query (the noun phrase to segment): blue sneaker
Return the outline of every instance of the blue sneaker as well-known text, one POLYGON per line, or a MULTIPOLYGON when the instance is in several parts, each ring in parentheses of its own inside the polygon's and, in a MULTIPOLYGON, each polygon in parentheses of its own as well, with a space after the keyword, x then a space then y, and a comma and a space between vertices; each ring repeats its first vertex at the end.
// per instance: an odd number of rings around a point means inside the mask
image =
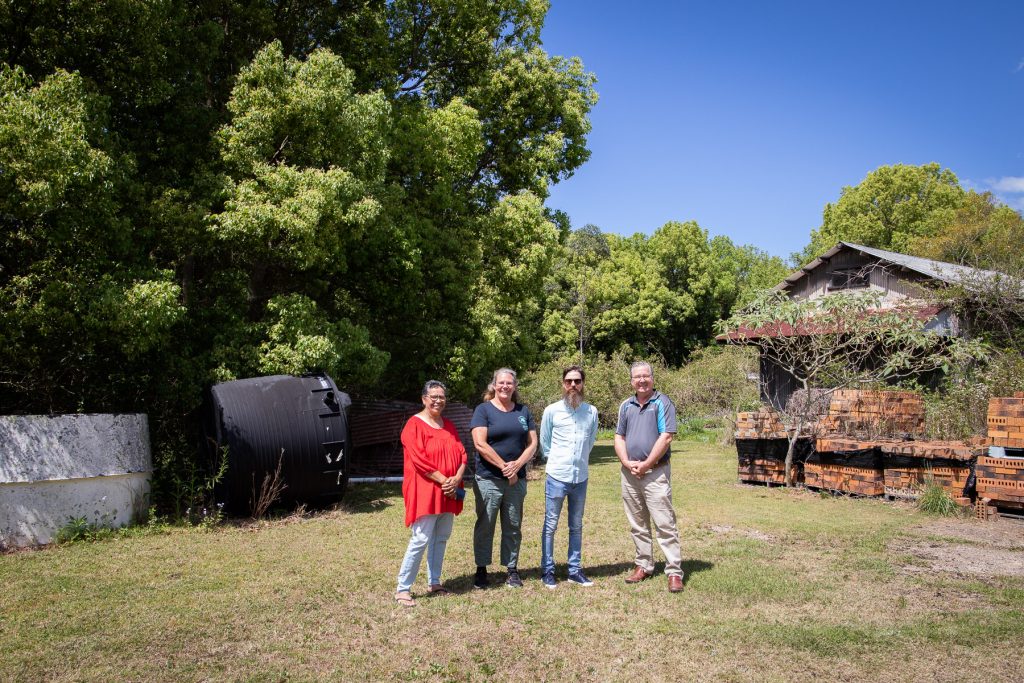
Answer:
POLYGON ((542 581, 544 586, 549 589, 556 589, 557 585, 553 572, 545 572, 542 578, 542 581))
POLYGON ((585 576, 582 571, 577 571, 569 573, 568 581, 575 584, 586 587, 592 586, 595 584, 585 576))

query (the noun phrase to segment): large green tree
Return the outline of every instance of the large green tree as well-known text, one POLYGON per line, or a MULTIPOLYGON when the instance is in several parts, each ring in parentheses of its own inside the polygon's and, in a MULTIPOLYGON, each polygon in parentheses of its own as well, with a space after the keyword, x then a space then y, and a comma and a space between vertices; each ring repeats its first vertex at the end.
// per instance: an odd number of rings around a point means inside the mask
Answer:
POLYGON ((604 234, 594 225, 572 232, 556 260, 556 268, 545 287, 547 299, 543 329, 549 352, 563 354, 574 348, 578 354, 623 352, 658 356, 671 366, 684 362, 692 350, 708 342, 716 320, 729 314, 738 302, 751 300, 757 291, 775 285, 787 272, 782 260, 748 246, 736 247, 727 237, 712 237, 695 222, 668 222, 649 236, 638 233, 630 237, 604 234))
POLYGON ((536 0, 406 0, 370 2, 235 0, 208 2, 114 0, 109 3, 0 0, 0 223, 4 248, 0 261, 0 407, 6 412, 45 410, 143 410, 177 430, 210 381, 263 373, 328 369, 347 387, 391 396, 412 391, 427 376, 451 376, 464 396, 496 364, 530 365, 541 351, 542 288, 565 230, 543 203, 550 187, 586 162, 590 111, 595 102, 594 79, 578 60, 547 55, 539 38, 548 3, 536 0))
POLYGON ((821 226, 811 232, 811 243, 794 259, 806 263, 842 241, 907 253, 915 239, 937 234, 941 225, 963 202, 965 194, 955 174, 935 163, 918 166, 900 164, 880 167, 871 172, 858 185, 843 187, 838 201, 825 207, 821 226))

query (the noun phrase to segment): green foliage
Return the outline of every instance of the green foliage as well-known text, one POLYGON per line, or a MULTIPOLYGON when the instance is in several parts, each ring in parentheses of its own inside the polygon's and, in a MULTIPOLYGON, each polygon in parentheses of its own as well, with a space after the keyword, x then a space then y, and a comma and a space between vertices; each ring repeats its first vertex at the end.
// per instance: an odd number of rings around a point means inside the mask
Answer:
POLYGON ((926 426, 928 438, 957 440, 985 434, 987 430, 986 416, 989 398, 1012 396, 1015 392, 1024 391, 1024 359, 1015 351, 1003 351, 992 349, 984 363, 976 365, 953 366, 945 382, 937 390, 925 392, 926 426))
POLYGON ((72 518, 64 525, 57 530, 53 538, 55 543, 62 545, 78 542, 91 542, 114 537, 114 531, 105 525, 91 523, 84 517, 72 518))
MULTIPOLYGON (((656 359, 648 359, 654 370, 656 388, 668 396, 676 406, 681 432, 687 431, 702 435, 715 419, 755 405, 758 401, 757 384, 751 377, 757 368, 756 355, 751 350, 731 347, 707 347, 697 351, 687 365, 676 369, 668 368, 656 359)), ((615 428, 619 406, 632 392, 629 380, 629 367, 635 359, 622 353, 609 356, 589 356, 582 364, 586 372, 586 400, 598 408, 600 423, 603 428, 615 428)), ((535 416, 539 416, 547 405, 562 398, 561 372, 566 366, 579 363, 579 356, 566 355, 542 364, 535 370, 522 374, 519 391, 535 416)))
POLYGON ((907 253, 916 239, 936 235, 964 201, 965 193, 954 173, 935 162, 918 166, 900 164, 880 167, 871 172, 857 185, 844 187, 838 201, 825 207, 821 226, 811 232, 811 242, 802 254, 794 255, 797 262, 806 263, 842 241, 907 253))
POLYGON ((757 379, 758 367, 757 354, 752 349, 729 346, 723 347, 712 346, 700 349, 693 354, 689 362, 680 368, 661 372, 658 377, 658 388, 672 399, 681 418, 694 419, 705 423, 711 418, 733 416, 738 411, 754 409, 760 402, 757 379))
POLYGON ((0 407, 4 412, 137 411, 149 413, 156 445, 162 503, 193 511, 210 475, 196 462, 189 439, 204 385, 264 373, 326 369, 349 391, 396 395, 414 391, 426 376, 449 377, 464 397, 495 364, 530 365, 540 357, 543 290, 562 233, 543 204, 550 184, 568 176, 585 161, 595 80, 578 60, 546 55, 538 42, 547 4, 530 0, 471 2, 438 0, 359 4, 311 1, 288 7, 264 0, 209 4, 110 2, 35 3, 0 7, 0 297, 0 407))
POLYGON ((1018 211, 999 203, 991 193, 978 193, 969 190, 964 196, 963 203, 955 211, 941 213, 939 226, 935 233, 915 239, 911 245, 911 254, 937 260, 1011 273, 1019 272, 1024 265, 1019 245, 1024 242, 1024 219, 1018 211))
POLYGON ((547 299, 542 326, 548 352, 562 354, 575 347, 579 353, 655 355, 671 366, 683 364, 692 351, 708 342, 716 320, 729 314, 737 304, 752 299, 757 291, 777 284, 788 272, 781 260, 751 247, 737 247, 725 237, 712 238, 695 222, 668 222, 648 238, 640 233, 628 238, 604 234, 595 226, 588 226, 569 235, 564 248, 558 253, 554 270, 545 287, 547 299))

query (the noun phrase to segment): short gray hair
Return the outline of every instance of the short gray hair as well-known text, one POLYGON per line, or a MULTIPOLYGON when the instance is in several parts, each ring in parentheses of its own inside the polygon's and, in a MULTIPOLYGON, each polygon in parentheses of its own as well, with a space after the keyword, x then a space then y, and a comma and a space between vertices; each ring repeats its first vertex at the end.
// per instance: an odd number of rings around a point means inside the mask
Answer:
POLYGON ((635 369, 642 367, 646 367, 653 380, 653 369, 650 363, 646 361, 636 361, 631 364, 630 369, 630 378, 632 379, 635 369))

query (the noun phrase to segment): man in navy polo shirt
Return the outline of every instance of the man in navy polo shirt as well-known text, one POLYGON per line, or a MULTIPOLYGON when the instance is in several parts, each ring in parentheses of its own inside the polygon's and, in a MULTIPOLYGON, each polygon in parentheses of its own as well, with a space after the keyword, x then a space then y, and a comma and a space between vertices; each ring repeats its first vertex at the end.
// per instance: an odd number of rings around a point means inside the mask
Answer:
POLYGON ((679 539, 671 489, 670 446, 677 428, 675 407, 667 397, 654 389, 653 374, 650 364, 640 361, 630 367, 631 384, 636 393, 620 405, 614 443, 615 451, 621 463, 621 488, 625 510, 636 550, 634 571, 624 580, 628 583, 638 583, 652 576, 655 569, 651 530, 652 522, 666 560, 665 572, 668 577, 668 590, 673 593, 683 591, 683 577, 679 539))

